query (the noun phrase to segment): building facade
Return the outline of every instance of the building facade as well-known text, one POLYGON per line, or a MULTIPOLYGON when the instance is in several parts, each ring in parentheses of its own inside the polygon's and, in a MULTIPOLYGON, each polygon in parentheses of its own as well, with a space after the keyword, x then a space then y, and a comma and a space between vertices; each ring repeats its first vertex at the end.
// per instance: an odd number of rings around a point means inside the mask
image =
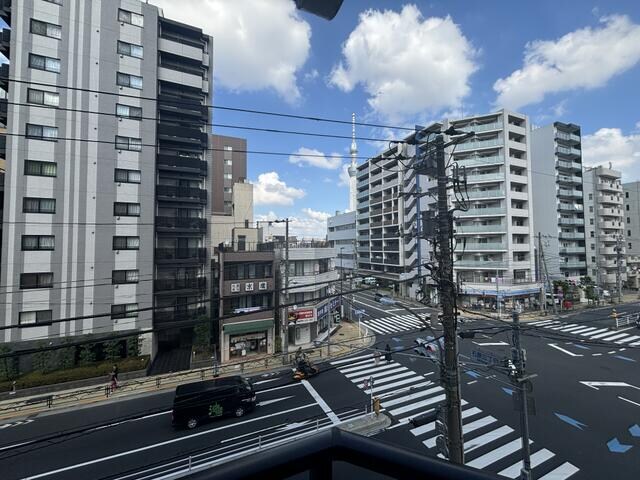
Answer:
POLYGON ((335 267, 334 261, 336 254, 335 249, 329 246, 327 242, 303 241, 295 242, 289 241, 289 260, 288 293, 284 273, 285 263, 285 252, 283 244, 278 245, 278 256, 281 266, 282 289, 284 296, 280 303, 284 305, 289 305, 286 316, 287 322, 288 342, 290 348, 295 345, 306 345, 326 335, 333 313, 339 309, 339 297, 324 298, 328 295, 336 292, 335 285, 339 278, 339 274, 335 267))
POLYGON ((0 75, 21 81, 1 81, 12 105, 7 111, 6 180, 13 187, 4 191, 5 221, 3 240, 1 284, 11 286, 0 291, 2 325, 16 327, 3 332, 3 342, 27 342, 39 338, 55 339, 64 337, 129 331, 142 334, 146 351, 189 344, 192 327, 163 328, 164 322, 187 319, 190 309, 205 307, 206 290, 209 198, 206 182, 209 170, 207 131, 212 82, 212 40, 199 29, 165 19, 157 7, 135 0, 107 2, 62 2, 38 0, 4 2, 1 14, 12 30, 4 30, 5 52, 10 60, 0 75), (71 317, 85 317, 75 321, 52 321, 71 317))
POLYGON ((210 141, 212 152, 212 173, 211 177, 212 199, 211 211, 213 215, 234 215, 233 200, 233 188, 236 183, 243 183, 247 177, 247 140, 242 138, 218 135, 210 135, 210 141))
POLYGON ((352 274, 356 265, 356 210, 342 213, 336 212, 335 216, 327 218, 327 239, 329 246, 335 249, 336 255, 335 266, 344 279, 346 275, 352 274))
POLYGON ((602 166, 585 169, 583 173, 584 182, 585 230, 587 249, 587 273, 601 289, 610 291, 612 295, 626 282, 625 237, 623 190, 620 180, 621 172, 602 166))
POLYGON ((531 133, 531 148, 533 171, 533 203, 535 238, 542 240, 547 272, 551 278, 566 278, 576 281, 587 274, 585 234, 585 221, 583 192, 581 131, 578 125, 555 122, 551 125, 534 129, 531 133))
POLYGON ((625 225, 625 235, 627 271, 627 287, 633 289, 640 289, 640 181, 623 184, 625 225))
POLYGON ((275 323, 274 319, 276 280, 275 257, 273 248, 250 251, 226 247, 217 251, 217 258, 214 264, 214 278, 216 287, 212 290, 213 298, 219 298, 217 315, 214 315, 214 343, 217 347, 214 354, 223 362, 245 359, 249 357, 274 353, 275 337, 275 323))

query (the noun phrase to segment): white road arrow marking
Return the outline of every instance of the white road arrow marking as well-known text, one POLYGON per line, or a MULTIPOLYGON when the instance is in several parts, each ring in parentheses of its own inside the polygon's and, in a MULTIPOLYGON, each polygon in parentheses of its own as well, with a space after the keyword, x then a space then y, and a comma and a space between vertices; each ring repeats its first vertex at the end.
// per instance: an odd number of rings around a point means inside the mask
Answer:
POLYGON ((477 342, 473 341, 472 343, 473 343, 480 346, 496 346, 509 345, 509 343, 503 342, 477 342))
POLYGON ((283 397, 275 399, 267 400, 257 403, 257 406, 264 406, 282 401, 286 400, 290 398, 293 398, 293 396, 286 396, 288 397, 283 397))
POLYGON ((595 381, 579 381, 584 385, 599 391, 599 387, 629 387, 635 389, 640 390, 640 388, 630 384, 623 382, 617 382, 595 381))

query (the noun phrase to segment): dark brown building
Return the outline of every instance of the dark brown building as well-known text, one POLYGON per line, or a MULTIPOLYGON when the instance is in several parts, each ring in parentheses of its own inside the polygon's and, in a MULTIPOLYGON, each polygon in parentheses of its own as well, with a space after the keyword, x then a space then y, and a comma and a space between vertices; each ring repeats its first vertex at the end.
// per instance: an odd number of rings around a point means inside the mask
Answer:
POLYGON ((212 196, 211 215, 232 215, 232 188, 234 183, 241 181, 247 177, 247 154, 246 156, 247 144, 246 139, 219 135, 210 135, 210 142, 212 146, 212 170, 211 174, 212 188, 212 196))

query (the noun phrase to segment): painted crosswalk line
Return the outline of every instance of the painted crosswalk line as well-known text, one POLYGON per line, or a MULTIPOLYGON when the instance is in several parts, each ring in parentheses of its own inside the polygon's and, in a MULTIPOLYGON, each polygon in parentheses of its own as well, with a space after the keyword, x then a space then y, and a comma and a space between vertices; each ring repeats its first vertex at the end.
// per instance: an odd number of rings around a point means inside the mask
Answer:
POLYGON ((373 318, 369 318, 362 320, 361 324, 378 334, 387 334, 399 332, 405 332, 422 328, 425 326, 424 320, 427 318, 428 314, 424 313, 418 313, 414 315, 407 313, 383 317, 373 318))
MULTIPOLYGON (((601 342, 627 346, 636 346, 640 345, 640 335, 636 335, 624 331, 619 331, 608 327, 606 328, 575 323, 566 323, 555 320, 544 320, 546 321, 534 322, 528 324, 537 328, 552 330, 559 333, 567 334, 568 340, 572 334, 582 341, 586 339, 596 340, 601 342)), ((593 355, 599 356, 601 354, 597 353, 593 355)))
MULTIPOLYGON (((351 382, 367 395, 372 392, 371 386, 364 381, 373 376, 373 394, 379 397, 384 411, 391 416, 395 423, 391 428, 399 427, 415 438, 433 454, 442 457, 437 450, 437 434, 435 421, 416 427, 410 424, 411 419, 431 413, 446 402, 443 388, 434 381, 424 377, 430 374, 421 375, 393 360, 389 363, 381 361, 376 365, 372 354, 352 357, 353 361, 338 360, 331 363, 351 382)), ((462 399, 462 414, 466 464, 506 478, 518 478, 522 463, 520 434, 513 428, 503 424, 495 417, 462 399)), ((546 448, 532 448, 531 463, 535 478, 565 480, 580 470, 570 463, 558 458, 556 454, 546 448)))

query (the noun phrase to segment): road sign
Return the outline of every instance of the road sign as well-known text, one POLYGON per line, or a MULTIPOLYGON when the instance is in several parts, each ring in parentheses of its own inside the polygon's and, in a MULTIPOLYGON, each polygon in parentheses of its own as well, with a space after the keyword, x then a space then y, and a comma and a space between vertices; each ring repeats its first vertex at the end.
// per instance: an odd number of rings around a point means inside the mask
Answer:
POLYGON ((472 359, 480 363, 488 365, 497 365, 501 363, 501 359, 492 353, 484 352, 477 350, 472 350, 472 359))

